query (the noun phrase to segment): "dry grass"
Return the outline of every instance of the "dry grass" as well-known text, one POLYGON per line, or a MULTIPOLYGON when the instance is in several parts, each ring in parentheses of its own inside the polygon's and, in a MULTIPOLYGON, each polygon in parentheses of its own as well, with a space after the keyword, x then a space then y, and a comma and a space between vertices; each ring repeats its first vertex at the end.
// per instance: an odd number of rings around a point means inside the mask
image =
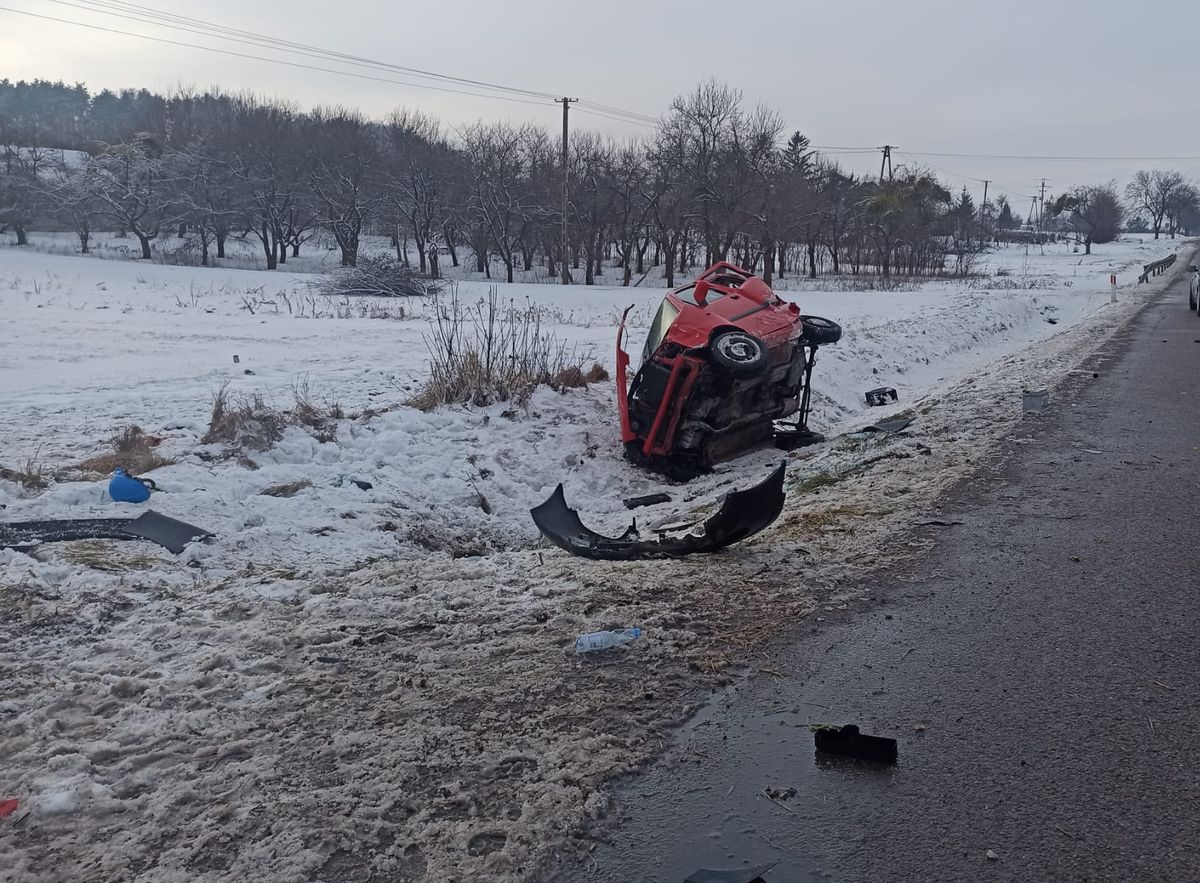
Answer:
POLYGON ((542 329, 542 310, 533 304, 502 303, 497 287, 492 287, 487 298, 470 307, 461 303, 454 289, 447 300, 434 299, 430 333, 424 337, 430 354, 430 380, 406 403, 424 411, 448 404, 484 406, 507 400, 523 405, 541 384, 560 391, 607 379, 607 372, 597 362, 585 371, 587 357, 557 341, 553 334, 542 329))
POLYGON ((259 494, 262 495, 284 498, 290 498, 300 491, 313 486, 311 481, 307 479, 301 479, 296 481, 276 484, 263 489, 259 494))
POLYGON ((337 422, 346 416, 338 402, 326 402, 319 404, 314 401, 309 386, 308 378, 304 377, 293 385, 294 406, 287 415, 288 422, 305 427, 321 442, 333 442, 336 438, 337 422))
POLYGON ((109 475, 119 466, 128 472, 135 475, 145 473, 169 464, 173 461, 163 457, 155 449, 161 440, 147 435, 139 426, 130 424, 113 435, 107 442, 111 450, 82 461, 77 467, 80 471, 97 475, 109 475))
POLYGON ((129 549, 128 545, 120 542, 96 540, 84 540, 66 544, 61 547, 61 555, 65 560, 96 570, 108 572, 124 572, 150 569, 160 563, 160 559, 147 554, 129 549))
POLYGON ((223 443, 234 448, 243 448, 258 451, 268 450, 282 437, 287 421, 284 414, 267 405, 261 394, 234 397, 229 390, 228 384, 224 384, 214 393, 210 424, 201 441, 205 444, 223 443))
POLYGON ((302 379, 293 386, 294 406, 289 410, 283 411, 269 405, 260 393, 234 396, 226 383, 214 393, 209 427, 200 440, 205 444, 224 444, 233 450, 266 451, 279 441, 288 425, 302 427, 322 443, 336 440, 337 422, 345 417, 343 410, 338 403, 316 403, 311 396, 307 379, 302 379))
POLYGON ((0 479, 16 483, 28 490, 45 490, 49 484, 49 479, 45 468, 37 461, 36 456, 29 458, 19 469, 12 469, 0 466, 0 479))

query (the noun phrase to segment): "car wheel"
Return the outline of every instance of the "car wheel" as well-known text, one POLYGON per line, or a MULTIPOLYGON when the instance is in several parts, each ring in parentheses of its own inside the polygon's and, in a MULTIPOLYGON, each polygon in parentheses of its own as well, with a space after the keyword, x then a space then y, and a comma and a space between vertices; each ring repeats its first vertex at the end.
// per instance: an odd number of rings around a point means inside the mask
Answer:
POLYGON ((842 330, 839 324, 831 320, 815 316, 805 316, 802 318, 803 336, 804 342, 815 345, 824 345, 837 343, 842 335, 842 330))
POLYGON ((766 369, 768 360, 767 348, 762 340, 745 332, 732 330, 717 333, 712 339, 710 346, 711 359, 716 366, 728 374, 739 377, 751 377, 760 374, 766 369))

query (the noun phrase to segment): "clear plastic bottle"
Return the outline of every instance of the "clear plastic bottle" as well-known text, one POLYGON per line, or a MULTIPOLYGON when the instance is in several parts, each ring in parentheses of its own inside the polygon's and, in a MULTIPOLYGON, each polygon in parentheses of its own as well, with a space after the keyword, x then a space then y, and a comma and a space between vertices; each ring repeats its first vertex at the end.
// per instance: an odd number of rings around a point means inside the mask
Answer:
POLYGON ((620 630, 596 632, 582 635, 577 638, 575 644, 575 653, 580 654, 596 651, 604 650, 629 643, 641 635, 641 628, 629 628, 620 630))

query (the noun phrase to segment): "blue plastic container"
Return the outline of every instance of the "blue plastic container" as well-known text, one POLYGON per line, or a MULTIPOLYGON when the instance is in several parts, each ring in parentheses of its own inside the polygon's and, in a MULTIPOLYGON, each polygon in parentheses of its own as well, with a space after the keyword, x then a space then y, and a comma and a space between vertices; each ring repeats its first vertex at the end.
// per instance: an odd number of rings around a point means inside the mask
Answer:
POLYGON ((146 481, 130 476, 122 468, 117 468, 109 483, 108 490, 111 498, 115 501, 135 503, 145 502, 151 496, 151 487, 146 481))

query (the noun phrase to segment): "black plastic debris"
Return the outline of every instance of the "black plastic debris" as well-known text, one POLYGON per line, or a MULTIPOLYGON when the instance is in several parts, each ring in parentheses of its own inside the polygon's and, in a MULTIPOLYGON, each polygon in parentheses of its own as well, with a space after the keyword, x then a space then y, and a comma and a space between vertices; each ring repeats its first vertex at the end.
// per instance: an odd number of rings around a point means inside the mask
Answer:
POLYGON ((898 401, 898 393, 894 388, 888 387, 881 387, 868 391, 864 394, 866 402, 869 406, 879 406, 886 405, 889 401, 894 402, 898 401))
POLYGON ((21 551, 28 551, 43 543, 64 542, 87 539, 146 540, 157 543, 175 554, 181 554, 189 542, 213 536, 211 532, 150 510, 135 518, 110 518, 46 520, 0 524, 0 548, 11 548, 21 551))
POLYGON ((671 501, 670 495, 665 493, 656 493, 647 495, 631 497, 623 500, 624 505, 628 509, 633 509, 646 506, 654 505, 671 501))
POLYGON ((789 423, 781 423, 775 425, 774 434, 775 446, 779 449, 787 451, 795 450, 824 442, 826 438, 825 434, 809 429, 805 426, 789 423))
POLYGON ((684 883, 766 883, 762 876, 776 866, 776 862, 762 864, 734 869, 700 869, 692 873, 685 879, 684 883))
POLYGON ((864 432, 872 432, 893 433, 901 431, 913 423, 915 418, 912 416, 897 415, 877 422, 864 428, 864 432))
POLYGON ((820 726, 814 727, 815 746, 817 751, 842 756, 888 764, 896 764, 898 755, 897 743, 895 739, 861 734, 857 725, 850 724, 839 727, 833 726, 820 726))
POLYGON ((560 483, 549 499, 531 510, 532 517, 542 534, 554 544, 575 555, 594 559, 613 560, 678 557, 690 554, 713 552, 738 542, 762 530, 774 521, 782 510, 785 498, 783 487, 785 464, 781 463, 766 480, 751 488, 729 493, 724 499, 719 510, 699 527, 679 536, 661 535, 655 539, 642 539, 635 520, 620 537, 607 537, 591 530, 582 523, 577 512, 566 505, 563 487, 560 483))

